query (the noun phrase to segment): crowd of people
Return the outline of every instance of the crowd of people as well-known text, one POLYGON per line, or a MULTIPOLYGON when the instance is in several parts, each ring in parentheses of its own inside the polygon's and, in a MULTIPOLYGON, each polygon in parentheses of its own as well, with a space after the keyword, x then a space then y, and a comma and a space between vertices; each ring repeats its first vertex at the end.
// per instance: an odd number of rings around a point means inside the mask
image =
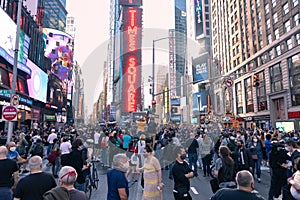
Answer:
MULTIPOLYGON (((262 166, 269 168, 271 179, 268 200, 275 199, 281 195, 284 199, 300 199, 300 177, 300 152, 298 145, 300 136, 298 132, 284 133, 278 130, 246 129, 231 129, 215 131, 197 126, 167 125, 158 126, 152 119, 148 124, 140 120, 137 130, 131 125, 120 127, 114 123, 94 128, 74 128, 70 126, 56 127, 52 125, 46 128, 35 127, 28 131, 16 131, 10 141, 6 144, 6 135, 2 131, 0 141, 0 195, 8 195, 4 199, 53 199, 57 195, 67 195, 74 199, 86 194, 77 191, 85 192, 85 182, 90 170, 90 161, 94 159, 100 160, 103 168, 108 169, 107 179, 108 187, 107 199, 129 199, 129 188, 139 180, 143 190, 143 200, 161 200, 164 187, 162 176, 162 170, 169 170, 169 178, 174 181, 174 188, 173 193, 175 199, 193 199, 189 193, 190 185, 190 179, 200 176, 214 176, 210 182, 214 195, 211 199, 221 199, 235 194, 240 197, 242 191, 253 191, 254 182, 261 183, 261 170, 262 166), (28 180, 36 184, 39 191, 28 195, 38 195, 39 198, 26 197, 28 188, 28 180), (48 166, 51 166, 52 175, 42 172, 42 159, 48 159, 48 166), (47 179, 49 185, 37 184, 41 179, 47 179), (55 179, 58 179, 61 187, 57 189, 55 179), (25 175, 31 173, 19 181, 19 174, 25 175), (246 177, 245 183, 240 177, 246 177)), ((255 198, 260 199, 259 195, 255 194, 255 198)))

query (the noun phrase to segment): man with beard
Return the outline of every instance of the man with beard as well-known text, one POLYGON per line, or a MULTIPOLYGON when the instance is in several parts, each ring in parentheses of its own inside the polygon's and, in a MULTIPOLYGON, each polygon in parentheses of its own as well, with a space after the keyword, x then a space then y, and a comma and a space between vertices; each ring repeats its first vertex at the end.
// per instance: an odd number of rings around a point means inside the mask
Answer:
POLYGON ((113 158, 113 169, 110 170, 107 174, 108 191, 107 195, 107 199, 110 200, 128 200, 129 195, 128 182, 128 181, 125 174, 129 167, 129 161, 126 155, 127 154, 116 154, 113 158))
POLYGON ((194 175, 193 171, 188 165, 185 161, 186 155, 186 153, 183 147, 177 146, 176 146, 174 150, 174 154, 178 156, 177 157, 174 165, 172 169, 172 172, 174 180, 174 188, 173 192, 175 200, 190 200, 192 199, 189 193, 190 186, 190 182, 189 179, 194 177, 194 175))

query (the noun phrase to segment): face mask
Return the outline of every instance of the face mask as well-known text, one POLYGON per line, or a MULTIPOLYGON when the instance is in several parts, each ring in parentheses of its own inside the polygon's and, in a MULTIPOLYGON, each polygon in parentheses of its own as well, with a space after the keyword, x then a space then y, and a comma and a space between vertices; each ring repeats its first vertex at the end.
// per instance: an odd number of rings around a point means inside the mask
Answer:
POLYGON ((9 151, 10 150, 12 152, 14 152, 16 149, 16 147, 10 147, 9 151))
POLYGON ((290 147, 285 147, 285 150, 289 152, 290 151, 290 147))
POLYGON ((257 142, 258 140, 257 139, 253 139, 253 142, 257 142))
POLYGON ((186 154, 183 154, 180 156, 181 160, 185 160, 186 158, 186 154))

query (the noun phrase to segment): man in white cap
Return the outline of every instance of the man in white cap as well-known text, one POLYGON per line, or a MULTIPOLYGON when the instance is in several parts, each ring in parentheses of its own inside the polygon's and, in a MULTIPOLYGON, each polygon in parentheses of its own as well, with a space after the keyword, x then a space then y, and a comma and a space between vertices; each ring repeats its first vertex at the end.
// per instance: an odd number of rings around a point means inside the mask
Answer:
POLYGON ((55 129, 51 129, 51 133, 48 137, 47 141, 49 144, 47 150, 47 155, 48 157, 50 153, 53 146, 53 141, 56 137, 57 139, 57 133, 56 135, 55 129))

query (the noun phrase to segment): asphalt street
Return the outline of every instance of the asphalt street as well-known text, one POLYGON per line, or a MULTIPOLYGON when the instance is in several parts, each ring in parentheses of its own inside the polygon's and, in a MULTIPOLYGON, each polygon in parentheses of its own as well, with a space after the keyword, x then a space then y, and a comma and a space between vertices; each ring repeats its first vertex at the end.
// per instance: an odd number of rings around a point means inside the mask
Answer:
MULTIPOLYGON (((213 194, 211 190, 209 181, 212 178, 208 177, 203 177, 200 170, 198 177, 191 179, 191 188, 190 193, 194 199, 200 199, 202 200, 209 199, 213 194)), ((255 189, 267 200, 270 184, 270 175, 267 170, 269 169, 262 167, 261 183, 255 182, 255 189)), ((97 200, 106 200, 107 189, 106 170, 99 169, 99 175, 100 179, 98 191, 93 191, 92 198, 90 199, 97 200)), ((163 199, 166 199, 170 200, 174 199, 173 194, 173 181, 168 178, 168 170, 163 170, 163 180, 165 187, 163 190, 163 199)), ((129 190, 129 200, 141 200, 143 192, 142 188, 140 185, 140 177, 139 182, 135 183, 129 190)))

